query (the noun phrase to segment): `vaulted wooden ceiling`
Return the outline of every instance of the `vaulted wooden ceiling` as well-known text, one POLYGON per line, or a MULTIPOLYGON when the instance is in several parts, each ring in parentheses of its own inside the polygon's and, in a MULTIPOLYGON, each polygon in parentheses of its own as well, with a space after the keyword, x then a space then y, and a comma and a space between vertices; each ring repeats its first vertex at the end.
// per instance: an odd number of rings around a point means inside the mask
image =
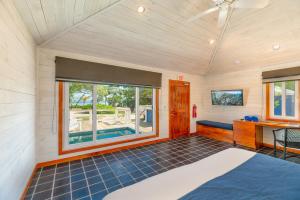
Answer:
POLYGON ((14 0, 17 8, 38 44, 43 47, 84 54, 142 65, 198 74, 221 73, 246 69, 256 68, 285 63, 299 61, 300 49, 300 1, 294 0, 272 0, 269 6, 263 9, 234 9, 222 38, 219 40, 222 31, 217 25, 217 13, 213 13, 190 23, 186 22, 190 17, 209 8, 212 4, 212 0, 14 0), (143 14, 138 13, 137 9, 141 5, 147 9, 143 14), (271 47, 276 44, 280 44, 280 49, 275 51, 271 47), (209 43, 210 39, 218 40, 213 44, 209 43))

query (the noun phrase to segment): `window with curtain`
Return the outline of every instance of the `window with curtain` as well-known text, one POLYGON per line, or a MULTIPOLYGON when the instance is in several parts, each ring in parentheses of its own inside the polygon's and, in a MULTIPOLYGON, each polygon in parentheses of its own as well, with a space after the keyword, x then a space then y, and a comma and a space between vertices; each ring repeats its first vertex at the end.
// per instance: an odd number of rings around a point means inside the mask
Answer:
POLYGON ((298 94, 298 81, 297 81, 291 80, 293 81, 285 81, 270 83, 270 97, 269 101, 270 107, 270 117, 276 119, 293 120, 297 120, 299 117, 298 109, 299 105, 298 94))
POLYGON ((109 141, 119 141, 125 139, 148 135, 155 134, 155 121, 156 117, 155 112, 156 104, 155 99, 155 89, 148 87, 138 87, 126 85, 90 84, 92 83, 70 82, 64 82, 64 132, 64 144, 67 146, 76 146, 99 143, 109 141))

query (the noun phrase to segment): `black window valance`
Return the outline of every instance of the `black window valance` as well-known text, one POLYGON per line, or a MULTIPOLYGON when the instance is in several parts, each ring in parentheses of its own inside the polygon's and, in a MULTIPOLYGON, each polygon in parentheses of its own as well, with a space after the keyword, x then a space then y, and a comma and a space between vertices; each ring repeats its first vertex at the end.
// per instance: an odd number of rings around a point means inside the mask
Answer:
POLYGON ((141 70, 128 68, 117 66, 104 64, 85 61, 67 58, 60 57, 56 57, 56 68, 55 75, 56 81, 77 81, 97 83, 122 84, 140 86, 145 86, 157 88, 161 87, 162 74, 160 73, 141 70))
POLYGON ((278 81, 295 80, 299 80, 300 78, 300 67, 293 67, 291 68, 286 68, 273 70, 267 71, 262 72, 263 83, 264 82, 274 82, 278 81))

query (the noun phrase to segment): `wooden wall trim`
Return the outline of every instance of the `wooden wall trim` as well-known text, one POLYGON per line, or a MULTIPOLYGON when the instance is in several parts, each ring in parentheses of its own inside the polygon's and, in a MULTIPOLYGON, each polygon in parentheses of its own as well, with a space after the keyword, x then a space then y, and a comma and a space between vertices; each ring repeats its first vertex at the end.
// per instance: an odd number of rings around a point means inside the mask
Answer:
POLYGON ((159 89, 157 89, 155 90, 156 94, 155 96, 156 98, 156 105, 155 103, 156 107, 156 136, 159 137, 160 126, 159 121, 159 89))
MULTIPOLYGON (((276 121, 281 122, 294 122, 299 123, 300 121, 300 99, 299 101, 298 99, 299 106, 298 104, 299 114, 298 119, 292 119, 294 120, 288 119, 282 119, 272 118, 270 113, 271 111, 270 104, 271 106, 270 102, 271 96, 270 98, 271 90, 271 83, 266 83, 266 120, 276 121)), ((298 96, 300 93, 300 80, 298 83, 298 89, 299 93, 298 96)), ((299 97, 297 98, 299 99, 299 97)))
POLYGON ((64 86, 63 82, 58 82, 58 154, 61 155, 63 154, 63 119, 64 109, 63 105, 64 99, 63 100, 64 94, 64 86))
POLYGON ((85 151, 94 149, 106 147, 111 146, 127 143, 139 141, 149 139, 156 138, 158 137, 155 133, 155 135, 146 136, 144 137, 136 138, 125 140, 119 141, 103 144, 95 145, 84 147, 73 149, 67 150, 63 150, 60 155, 73 153, 85 151))
POLYGON ((31 184, 33 178, 38 168, 45 167, 57 164, 62 163, 68 162, 81 159, 88 158, 93 156, 102 155, 115 152, 124 150, 129 149, 136 148, 141 146, 145 146, 158 143, 165 142, 171 139, 169 138, 163 138, 165 139, 160 139, 146 142, 135 144, 130 145, 122 147, 118 147, 113 149, 106 150, 90 153, 85 154, 76 156, 69 157, 61 159, 54 160, 45 162, 41 162, 36 164, 28 181, 27 182, 26 186, 24 189, 20 198, 21 200, 25 199, 26 194, 31 184))
POLYGON ((32 182, 34 176, 38 168, 36 164, 31 174, 30 178, 29 178, 25 187, 22 193, 20 198, 21 200, 25 199, 26 195, 27 192, 32 182))
POLYGON ((70 157, 54 160, 45 162, 41 162, 37 164, 37 168, 39 168, 53 165, 61 163, 68 162, 81 159, 99 155, 102 155, 115 152, 124 150, 129 149, 140 147, 163 142, 170 140, 170 138, 162 138, 164 139, 159 139, 145 142, 141 143, 133 144, 125 146, 113 148, 111 149, 105 150, 89 153, 84 154, 70 157))
POLYGON ((63 82, 58 82, 59 85, 58 90, 58 96, 59 94, 58 101, 58 155, 62 155, 67 154, 79 152, 95 149, 100 148, 117 145, 127 143, 144 140, 148 139, 157 138, 159 137, 159 89, 154 90, 156 93, 155 97, 156 104, 155 102, 156 110, 156 133, 153 135, 142 137, 125 140, 119 141, 103 144, 94 145, 90 146, 73 149, 65 150, 63 149, 64 125, 63 121, 64 119, 64 86, 63 82))
POLYGON ((270 117, 270 83, 267 83, 266 86, 266 119, 268 120, 270 117))

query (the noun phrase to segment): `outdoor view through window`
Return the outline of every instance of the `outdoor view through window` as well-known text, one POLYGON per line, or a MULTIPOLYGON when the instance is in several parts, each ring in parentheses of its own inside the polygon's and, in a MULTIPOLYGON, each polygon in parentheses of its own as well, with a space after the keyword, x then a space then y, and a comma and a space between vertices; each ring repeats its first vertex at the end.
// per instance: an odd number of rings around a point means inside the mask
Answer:
POLYGON ((296 89, 297 81, 286 81, 282 82, 277 82, 273 83, 273 109, 272 107, 274 117, 285 118, 296 118, 297 111, 296 106, 297 105, 296 100, 297 102, 296 93, 296 89))
POLYGON ((68 140, 68 144, 76 144, 124 136, 147 133, 153 133, 154 130, 153 125, 154 118, 155 116, 153 112, 154 108, 154 96, 153 88, 138 87, 117 85, 98 84, 82 83, 75 82, 71 83, 65 83, 66 88, 65 93, 66 99, 69 99, 66 113, 67 121, 67 127, 66 132, 68 140))

